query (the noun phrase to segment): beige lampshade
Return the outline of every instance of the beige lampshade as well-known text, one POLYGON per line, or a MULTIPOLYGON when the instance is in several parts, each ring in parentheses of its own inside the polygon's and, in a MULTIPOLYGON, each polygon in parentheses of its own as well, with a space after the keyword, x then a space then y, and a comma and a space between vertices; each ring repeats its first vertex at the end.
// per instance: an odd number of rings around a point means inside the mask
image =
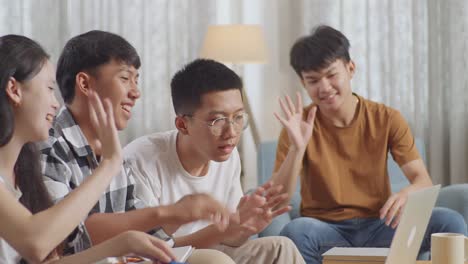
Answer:
POLYGON ((241 64, 250 63, 265 63, 267 60, 267 55, 266 46, 263 34, 262 29, 259 25, 211 25, 208 28, 200 54, 200 57, 212 59, 225 63, 241 64))

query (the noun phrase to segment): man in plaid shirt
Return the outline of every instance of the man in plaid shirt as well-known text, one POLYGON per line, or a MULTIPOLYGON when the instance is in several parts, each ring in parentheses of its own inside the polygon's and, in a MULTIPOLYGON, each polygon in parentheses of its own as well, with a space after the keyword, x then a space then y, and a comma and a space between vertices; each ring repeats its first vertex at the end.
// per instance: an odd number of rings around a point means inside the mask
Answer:
MULTIPOLYGON (((64 197, 71 191, 82 183, 87 176, 89 176, 99 163, 96 156, 83 133, 80 127, 75 121, 71 113, 66 107, 62 107, 57 116, 53 127, 50 131, 49 139, 45 142, 39 143, 42 152, 41 159, 45 183, 52 197, 56 202, 64 197)), ((144 208, 145 206, 141 201, 135 198, 134 189, 135 182, 132 174, 128 167, 124 163, 119 174, 114 177, 105 194, 99 200, 90 213, 115 213, 128 211, 139 208, 144 208)), ((70 235, 67 250, 72 250, 65 253, 73 253, 81 251, 91 247, 91 242, 83 222, 74 233, 70 235)))
MULTIPOLYGON (((96 134, 91 125, 88 110, 88 92, 94 90, 103 99, 113 106, 116 126, 119 130, 124 129, 131 116, 131 110, 140 95, 137 85, 140 60, 136 50, 128 42, 118 35, 101 31, 91 31, 68 40, 59 59, 57 69, 57 82, 66 105, 59 111, 47 141, 39 143, 45 183, 54 201, 62 200, 66 195, 85 181, 98 165, 100 159, 101 145, 96 134)), ((146 231, 168 241, 172 238, 161 231, 160 227, 172 229, 186 223, 201 219, 212 219, 216 214, 216 222, 221 229, 226 227, 229 216, 229 212, 208 194, 198 194, 184 197, 174 204, 156 207, 148 207, 141 201, 135 198, 135 182, 131 170, 124 162, 119 175, 115 175, 106 192, 99 200, 88 216, 67 239, 64 254, 69 254, 81 251, 127 230, 135 230, 146 231)), ((209 252, 212 259, 220 256, 221 252, 209 252)), ((221 256, 220 263, 230 263, 223 261, 221 256)))

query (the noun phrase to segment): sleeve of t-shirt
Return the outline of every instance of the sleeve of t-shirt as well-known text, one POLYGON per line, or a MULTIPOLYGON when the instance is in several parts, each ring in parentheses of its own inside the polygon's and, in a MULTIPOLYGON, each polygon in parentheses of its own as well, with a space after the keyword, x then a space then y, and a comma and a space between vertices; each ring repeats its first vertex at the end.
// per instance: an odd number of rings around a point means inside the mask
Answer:
POLYGON ((230 190, 226 190, 228 194, 226 207, 232 212, 236 211, 237 207, 238 204, 243 195, 243 191, 241 185, 240 179, 241 171, 241 164, 239 154, 237 150, 233 152, 234 157, 233 155, 234 162, 233 160, 234 167, 232 171, 234 172, 232 179, 231 186, 230 190))
POLYGON ((276 153, 276 156, 274 168, 273 172, 274 172, 278 171, 285 159, 289 150, 289 140, 287 132, 285 128, 283 128, 280 135, 278 142, 276 153))
POLYGON ((418 151, 416 147, 415 141, 408 124, 399 111, 393 110, 393 111, 390 117, 389 144, 390 151, 394 159, 399 165, 400 167, 411 161, 416 160, 421 158, 418 151))
MULTIPOLYGON (((135 180, 135 197, 143 203, 146 207, 160 206, 161 184, 156 170, 151 170, 147 160, 141 155, 136 154, 133 148, 129 149, 125 148, 124 153, 124 158, 131 170, 135 180)), ((154 159, 153 155, 150 157, 154 159)))

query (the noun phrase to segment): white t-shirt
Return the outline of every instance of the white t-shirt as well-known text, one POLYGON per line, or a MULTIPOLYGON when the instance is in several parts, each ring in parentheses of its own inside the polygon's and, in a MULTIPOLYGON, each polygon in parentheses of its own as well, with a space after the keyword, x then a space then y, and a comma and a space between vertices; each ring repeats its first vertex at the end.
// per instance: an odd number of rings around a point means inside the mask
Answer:
MULTIPOLYGON (((124 157, 134 172, 136 180, 136 196, 150 206, 166 205, 175 203, 185 195, 197 193, 209 193, 233 212, 236 210, 237 205, 243 194, 240 182, 240 177, 241 167, 239 155, 236 148, 232 153, 229 159, 223 162, 210 161, 208 172, 205 176, 192 176, 184 169, 181 163, 176 150, 176 142, 178 131, 175 130, 166 132, 157 133, 141 137, 132 142, 124 148, 124 157)), ((210 224, 205 221, 199 221, 181 226, 173 236, 184 236, 195 232, 205 227, 210 224)))
MULTIPOLYGON (((0 238, 0 263, 5 264, 18 264, 21 259, 21 257, 18 252, 7 243, 4 239, 0 238)), ((5 186, 15 197, 18 201, 22 195, 21 191, 18 189, 16 189, 3 179, 3 178, 0 174, 0 184, 5 186)))

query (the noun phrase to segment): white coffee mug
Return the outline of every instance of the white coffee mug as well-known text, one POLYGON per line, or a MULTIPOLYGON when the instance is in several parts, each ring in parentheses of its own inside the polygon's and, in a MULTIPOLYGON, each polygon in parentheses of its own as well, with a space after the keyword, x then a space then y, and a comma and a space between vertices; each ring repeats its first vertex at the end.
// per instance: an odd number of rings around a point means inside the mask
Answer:
POLYGON ((468 255, 468 238, 461 234, 451 233, 435 233, 431 235, 431 254, 432 264, 464 264, 465 260, 468 255))

